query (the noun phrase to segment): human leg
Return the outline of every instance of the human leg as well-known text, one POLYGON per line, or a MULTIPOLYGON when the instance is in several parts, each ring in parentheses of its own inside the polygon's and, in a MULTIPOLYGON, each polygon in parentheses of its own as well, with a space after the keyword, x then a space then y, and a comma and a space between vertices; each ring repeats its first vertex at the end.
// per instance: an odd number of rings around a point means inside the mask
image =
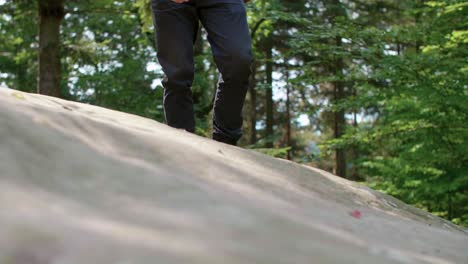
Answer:
POLYGON ((190 132, 195 132, 195 123, 192 93, 191 89, 194 77, 193 43, 195 42, 198 29, 198 18, 195 6, 191 4, 179 4, 175 3, 170 0, 152 0, 153 17, 155 29, 157 52, 157 57, 165 76, 162 82, 164 89, 163 103, 166 122, 168 125, 177 128, 183 128, 190 132))
POLYGON ((243 118, 242 115, 242 110, 246 95, 253 57, 251 49, 251 42, 249 30, 247 22, 245 6, 241 0, 235 3, 217 3, 204 6, 199 8, 199 17, 208 34, 208 38, 216 64, 221 75, 219 80, 214 103, 213 114, 213 126, 212 139, 230 144, 235 145, 243 134, 242 129, 243 118))

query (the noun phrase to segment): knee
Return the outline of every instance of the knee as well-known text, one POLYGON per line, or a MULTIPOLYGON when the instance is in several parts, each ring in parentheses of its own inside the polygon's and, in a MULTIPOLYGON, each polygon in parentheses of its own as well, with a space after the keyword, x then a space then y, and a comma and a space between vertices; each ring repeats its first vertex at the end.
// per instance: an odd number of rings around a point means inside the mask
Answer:
POLYGON ((162 81, 162 85, 164 89, 164 93, 165 95, 176 94, 184 94, 191 93, 191 89, 193 82, 193 75, 191 76, 187 74, 188 75, 184 77, 182 76, 186 74, 179 74, 175 73, 177 74, 172 74, 166 75, 162 81))
POLYGON ((220 70, 224 78, 228 78, 232 77, 236 79, 247 79, 251 72, 251 66, 254 59, 252 54, 250 50, 244 51, 237 50, 232 52, 227 56, 222 59, 221 64, 220 70))
POLYGON ((253 57, 251 52, 249 49, 248 51, 240 52, 235 52, 232 54, 232 58, 233 64, 237 67, 250 69, 250 67, 253 61, 253 57))
POLYGON ((181 83, 186 83, 190 85, 193 82, 194 78, 194 68, 192 67, 172 67, 165 70, 166 76, 170 81, 181 83))
POLYGON ((194 67, 188 64, 175 65, 166 63, 160 59, 160 64, 164 73, 165 77, 162 83, 163 83, 164 88, 168 89, 177 90, 181 90, 190 89, 194 79, 194 67))

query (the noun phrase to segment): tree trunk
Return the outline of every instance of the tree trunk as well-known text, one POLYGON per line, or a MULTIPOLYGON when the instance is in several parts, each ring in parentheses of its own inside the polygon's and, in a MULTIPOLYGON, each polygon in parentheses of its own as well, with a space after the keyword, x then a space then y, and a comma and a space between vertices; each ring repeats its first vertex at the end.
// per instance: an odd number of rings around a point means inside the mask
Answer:
MULTIPOLYGON (((415 3, 417 12, 415 14, 415 23, 416 25, 420 25, 421 23, 421 15, 422 17, 421 11, 425 4, 424 5, 425 0, 420 0, 415 3)), ((416 40, 415 47, 415 52, 419 54, 421 51, 422 42, 419 38, 416 40)))
MULTIPOLYGON (((346 170, 347 165, 346 160, 346 148, 340 147, 336 149, 335 155, 336 169, 335 174, 346 179, 347 175, 346 170)), ((342 137, 344 133, 346 124, 345 113, 344 108, 339 110, 335 110, 334 115, 334 138, 337 139, 342 137)), ((336 18, 340 16, 347 17, 346 12, 339 0, 332 0, 328 6, 328 10, 330 13, 330 20, 333 26, 336 24, 336 18)), ((339 104, 340 101, 346 97, 345 90, 344 82, 340 80, 333 81, 334 91, 333 104, 335 105, 339 104)), ((335 77, 341 77, 343 74, 343 70, 345 66, 344 61, 342 57, 338 57, 333 61, 333 65, 331 66, 331 70, 335 77)), ((333 41, 337 48, 340 49, 342 45, 342 40, 341 36, 336 36, 333 41)))
POLYGON ((273 60, 272 47, 272 41, 271 38, 266 46, 266 76, 267 80, 266 97, 266 128, 265 135, 267 139, 266 148, 273 148, 273 121, 274 123, 273 116, 273 93, 272 89, 273 83, 273 63, 272 58, 273 60))
POLYGON ((252 72, 250 78, 249 88, 250 102, 250 127, 251 125, 250 144, 255 145, 257 142, 257 132, 256 128, 257 118, 257 108, 256 104, 257 104, 256 84, 256 80, 257 64, 255 60, 254 61, 252 65, 252 72))
POLYGON ((60 49, 61 44, 60 39, 60 26, 64 16, 64 0, 39 0, 39 79, 37 91, 38 93, 51 96, 61 97, 61 91, 60 87, 61 79, 61 72, 60 49))
MULTIPOLYGON (((291 117, 290 104, 291 106, 290 97, 290 91, 289 76, 289 72, 287 68, 286 70, 286 143, 287 147, 291 147, 291 117)), ((291 161, 291 152, 289 149, 287 152, 287 159, 291 161)))
MULTIPOLYGON (((346 178, 346 156, 344 148, 338 148, 336 151, 336 175, 341 177, 346 178)), ((341 137, 344 133, 345 121, 345 114, 343 110, 335 111, 334 130, 334 137, 337 139, 341 137)), ((343 93, 343 89, 339 83, 335 83, 335 100, 339 99, 343 93)))
MULTIPOLYGON (((250 127, 251 125, 250 144, 255 145, 257 142, 257 131, 256 127, 257 121, 257 97, 256 88, 257 82, 256 78, 257 70, 257 60, 254 58, 252 65, 252 72, 250 78, 249 88, 250 100, 250 127)), ((251 39, 254 40, 256 36, 257 31, 263 22, 267 21, 264 17, 258 21, 256 23, 252 28, 251 33, 251 39)), ((253 41, 254 48, 256 43, 253 41)), ((264 8, 263 3, 261 8, 264 8)))
MULTIPOLYGON (((358 168, 356 164, 359 157, 359 153, 358 149, 359 145, 358 144, 354 144, 350 147, 352 147, 351 152, 352 158, 354 162, 353 163, 352 169, 349 178, 350 180, 357 181, 361 179, 358 168)), ((354 129, 357 129, 358 127, 357 112, 357 108, 353 109, 353 125, 354 129)), ((352 90, 353 92, 353 96, 357 98, 357 90, 353 88, 352 90)))
MULTIPOLYGON (((334 137, 337 139, 343 136, 346 124, 345 113, 343 109, 334 112, 334 137)), ((337 148, 336 151, 336 175, 341 177, 346 178, 346 150, 343 148, 337 148)), ((345 97, 344 86, 342 81, 334 81, 334 103, 336 104, 345 97)), ((342 76, 343 66, 344 68, 343 61, 340 57, 336 61, 334 66, 335 70, 334 72, 336 76, 342 76)), ((339 47, 343 44, 340 36, 336 37, 336 45, 339 47)))

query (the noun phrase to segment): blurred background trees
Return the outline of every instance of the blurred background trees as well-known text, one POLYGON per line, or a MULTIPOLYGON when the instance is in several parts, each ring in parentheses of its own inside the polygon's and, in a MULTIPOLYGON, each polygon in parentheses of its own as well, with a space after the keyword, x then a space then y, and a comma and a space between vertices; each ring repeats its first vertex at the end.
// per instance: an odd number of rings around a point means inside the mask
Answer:
MULTIPOLYGON (((240 142, 243 147, 325 169, 348 179, 362 182, 457 223, 468 226, 468 65, 467 2, 458 0, 282 0, 253 0, 247 6, 255 60, 244 112, 244 136, 240 142)), ((92 1, 0 0, 0 85, 29 92, 38 92, 136 114, 164 122, 161 81, 163 74, 156 60, 150 0, 98 0, 92 1)), ((209 137, 211 126, 211 112, 218 76, 204 30, 199 31, 199 40, 194 47, 197 74, 193 86, 198 135, 209 137)))

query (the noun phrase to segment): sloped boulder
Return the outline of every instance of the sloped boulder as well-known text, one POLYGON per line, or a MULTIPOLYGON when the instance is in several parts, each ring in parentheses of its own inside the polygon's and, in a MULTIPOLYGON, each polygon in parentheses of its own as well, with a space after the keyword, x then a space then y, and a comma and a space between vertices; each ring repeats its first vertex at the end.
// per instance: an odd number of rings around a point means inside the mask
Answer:
POLYGON ((437 217, 405 204, 394 198, 314 168, 214 141, 144 118, 94 106, 1 88, 0 95, 0 263, 10 264, 167 263, 462 263, 468 263, 468 236, 465 230, 437 217))

